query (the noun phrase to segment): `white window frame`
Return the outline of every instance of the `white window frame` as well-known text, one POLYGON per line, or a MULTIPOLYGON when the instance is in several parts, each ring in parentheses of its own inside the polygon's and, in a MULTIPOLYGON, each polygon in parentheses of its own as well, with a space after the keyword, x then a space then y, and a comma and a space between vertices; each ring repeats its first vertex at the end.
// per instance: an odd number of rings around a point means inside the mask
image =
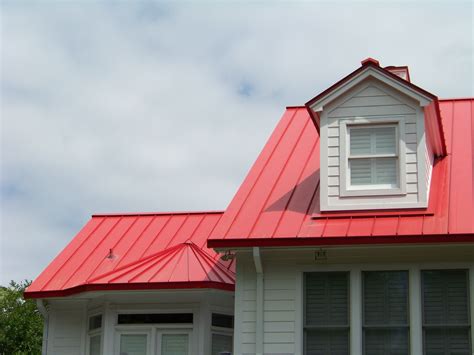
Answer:
POLYGON ((232 343, 233 353, 234 351, 234 337, 235 321, 235 317, 233 312, 225 309, 215 308, 216 307, 212 308, 210 313, 211 315, 211 336, 209 344, 210 344, 210 348, 212 349, 212 334, 230 336, 232 339, 232 343), (213 313, 225 315, 234 317, 234 327, 232 328, 221 327, 212 325, 212 315, 213 313))
POLYGON ((151 355, 151 351, 152 351, 151 347, 152 341, 152 331, 151 326, 147 328, 138 329, 136 328, 116 331, 115 342, 115 347, 114 354, 119 355, 120 355, 121 351, 120 347, 121 343, 121 336, 124 335, 146 335, 147 337, 146 353, 147 355, 151 355))
MULTIPOLYGON (((406 154, 404 125, 405 127, 404 117, 387 119, 382 117, 374 117, 372 118, 359 118, 344 120, 340 120, 340 164, 341 169, 340 174, 341 178, 340 189, 340 197, 366 196, 406 195, 406 164, 405 160, 406 154), (394 126, 396 129, 396 134, 397 152, 395 156, 398 158, 398 186, 393 188, 385 185, 364 185, 352 186, 350 182, 350 176, 349 159, 355 157, 350 157, 350 140, 349 129, 357 126, 370 128, 378 126, 394 126)), ((358 156, 357 158, 390 157, 394 155, 385 155, 358 156)))
POLYGON ((100 336, 100 354, 102 354, 102 348, 104 340, 104 336, 103 332, 104 326, 104 314, 101 312, 94 312, 96 313, 92 313, 88 314, 87 319, 87 334, 86 351, 86 355, 90 355, 90 348, 91 338, 96 336, 100 336), (99 315, 102 317, 101 320, 101 326, 98 328, 91 330, 89 330, 89 323, 90 319, 94 317, 99 315))

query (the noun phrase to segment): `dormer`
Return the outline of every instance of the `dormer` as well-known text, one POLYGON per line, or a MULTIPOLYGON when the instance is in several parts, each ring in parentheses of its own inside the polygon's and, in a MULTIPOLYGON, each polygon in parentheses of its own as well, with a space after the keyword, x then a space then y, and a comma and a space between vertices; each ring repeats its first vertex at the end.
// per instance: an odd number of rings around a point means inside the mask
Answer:
POLYGON ((382 68, 376 60, 370 58, 361 62, 362 66, 308 102, 306 106, 320 134, 320 208, 322 212, 327 211, 404 209, 422 209, 428 206, 432 170, 436 158, 446 156, 446 151, 437 97, 411 83, 408 67, 390 67, 382 68))

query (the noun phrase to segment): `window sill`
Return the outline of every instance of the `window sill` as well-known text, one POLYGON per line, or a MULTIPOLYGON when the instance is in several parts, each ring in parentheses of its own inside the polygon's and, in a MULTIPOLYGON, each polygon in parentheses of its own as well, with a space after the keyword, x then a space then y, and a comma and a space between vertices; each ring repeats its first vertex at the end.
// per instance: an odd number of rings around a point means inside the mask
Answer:
POLYGON ((402 195, 406 195, 405 189, 399 188, 367 188, 364 187, 360 188, 351 188, 347 189, 341 188, 340 197, 346 197, 369 196, 377 196, 384 197, 382 196, 402 195))

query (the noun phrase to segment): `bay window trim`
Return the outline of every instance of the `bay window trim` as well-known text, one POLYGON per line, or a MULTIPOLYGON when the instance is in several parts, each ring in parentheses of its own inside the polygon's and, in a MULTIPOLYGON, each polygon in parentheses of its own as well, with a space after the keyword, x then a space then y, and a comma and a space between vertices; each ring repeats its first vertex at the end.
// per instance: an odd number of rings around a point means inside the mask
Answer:
POLYGON ((405 137, 404 116, 389 119, 382 117, 375 117, 368 118, 363 118, 341 119, 339 123, 340 127, 340 159, 339 163, 340 171, 340 197, 369 196, 400 195, 406 195, 406 164, 405 160, 406 152, 404 137, 405 137), (369 128, 380 126, 394 126, 396 129, 396 154, 379 154, 350 156, 349 128, 360 125, 369 128), (351 186, 350 179, 350 175, 349 160, 360 159, 390 158, 395 156, 398 160, 397 165, 397 177, 398 187, 391 187, 383 184, 377 185, 369 185, 351 186))

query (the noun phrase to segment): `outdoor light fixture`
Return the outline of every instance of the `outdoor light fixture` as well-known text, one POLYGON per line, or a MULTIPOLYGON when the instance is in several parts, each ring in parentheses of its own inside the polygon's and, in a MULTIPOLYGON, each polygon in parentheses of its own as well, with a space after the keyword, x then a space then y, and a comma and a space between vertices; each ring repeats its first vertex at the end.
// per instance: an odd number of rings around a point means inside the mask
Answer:
POLYGON ((226 251, 224 255, 221 256, 221 260, 226 261, 233 260, 235 256, 235 255, 230 252, 232 251, 226 251))

